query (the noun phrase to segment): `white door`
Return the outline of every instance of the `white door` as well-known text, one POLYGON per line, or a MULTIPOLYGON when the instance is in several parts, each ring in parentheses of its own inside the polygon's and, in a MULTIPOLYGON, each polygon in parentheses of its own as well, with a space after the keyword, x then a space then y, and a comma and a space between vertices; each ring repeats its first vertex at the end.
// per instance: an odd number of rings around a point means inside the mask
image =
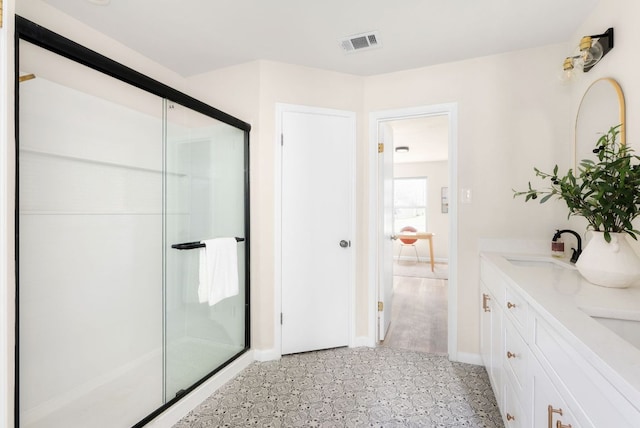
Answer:
POLYGON ((393 225, 393 135, 391 127, 387 124, 380 122, 378 131, 379 142, 383 143, 384 150, 378 156, 379 204, 379 236, 382 240, 379 244, 378 264, 379 270, 378 301, 382 303, 378 308, 378 340, 383 340, 390 325, 391 319, 391 309, 393 297, 393 240, 394 234, 393 225))
POLYGON ((282 183, 281 266, 282 328, 281 332, 282 354, 295 353, 349 345, 351 293, 353 286, 353 191, 354 181, 353 160, 355 144, 355 117, 353 113, 300 107, 300 111, 283 111, 281 116, 282 138, 282 183))

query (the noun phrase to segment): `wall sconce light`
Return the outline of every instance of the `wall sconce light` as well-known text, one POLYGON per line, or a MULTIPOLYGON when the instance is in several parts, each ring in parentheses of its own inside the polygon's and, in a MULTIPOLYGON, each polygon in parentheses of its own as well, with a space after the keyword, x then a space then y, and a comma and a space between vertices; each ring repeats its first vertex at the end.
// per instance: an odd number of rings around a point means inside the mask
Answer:
POLYGON ((609 28, 605 33, 601 34, 582 37, 577 51, 575 55, 565 58, 563 65, 563 80, 572 78, 577 69, 584 72, 590 71, 614 46, 614 32, 613 28, 609 28))
POLYGON ((395 148, 395 152, 398 153, 405 153, 409 152, 409 147, 407 146, 399 146, 395 148))

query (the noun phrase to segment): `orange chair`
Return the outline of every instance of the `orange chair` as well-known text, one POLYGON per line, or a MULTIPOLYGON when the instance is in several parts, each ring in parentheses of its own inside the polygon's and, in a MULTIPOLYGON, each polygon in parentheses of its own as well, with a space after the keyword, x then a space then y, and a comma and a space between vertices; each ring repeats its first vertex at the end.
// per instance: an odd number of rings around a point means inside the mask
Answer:
MULTIPOLYGON (((399 260, 404 246, 413 246, 416 256, 417 262, 419 262, 419 259, 416 246, 417 238, 412 238, 400 237, 400 247, 398 259, 399 260)), ((400 229, 400 235, 404 232, 409 232, 416 233, 417 229, 411 226, 406 226, 400 229)))

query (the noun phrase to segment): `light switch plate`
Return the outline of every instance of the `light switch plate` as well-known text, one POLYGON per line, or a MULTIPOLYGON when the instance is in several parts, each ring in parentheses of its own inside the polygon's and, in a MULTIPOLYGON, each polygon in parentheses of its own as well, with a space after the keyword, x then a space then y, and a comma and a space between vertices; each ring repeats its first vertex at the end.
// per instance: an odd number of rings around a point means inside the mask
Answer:
POLYGON ((463 204, 470 204, 472 201, 472 190, 469 188, 461 188, 460 191, 460 202, 463 204))

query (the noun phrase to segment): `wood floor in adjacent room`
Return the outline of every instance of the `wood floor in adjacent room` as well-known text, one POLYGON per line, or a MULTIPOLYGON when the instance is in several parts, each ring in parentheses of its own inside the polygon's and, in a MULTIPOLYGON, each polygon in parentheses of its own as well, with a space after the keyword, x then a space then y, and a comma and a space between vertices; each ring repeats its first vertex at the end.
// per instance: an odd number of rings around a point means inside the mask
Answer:
POLYGON ((404 349, 435 354, 447 354, 447 311, 448 281, 444 279, 437 279, 416 277, 394 276, 394 295, 392 307, 391 323, 385 339, 381 344, 382 346, 399 349, 404 349))

